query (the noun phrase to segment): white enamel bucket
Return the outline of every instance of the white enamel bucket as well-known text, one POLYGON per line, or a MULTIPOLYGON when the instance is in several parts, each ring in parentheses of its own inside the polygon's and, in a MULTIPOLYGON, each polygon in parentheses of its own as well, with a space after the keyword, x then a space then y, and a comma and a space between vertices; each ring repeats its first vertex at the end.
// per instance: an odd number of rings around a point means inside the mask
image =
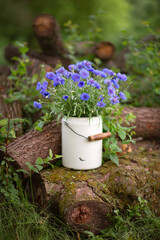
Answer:
POLYGON ((71 117, 67 119, 64 117, 62 120, 62 162, 63 166, 69 168, 79 170, 85 170, 94 169, 100 167, 102 163, 102 138, 106 138, 105 137, 99 138, 100 140, 93 141, 92 139, 87 137, 94 135, 98 135, 96 136, 102 135, 102 118, 100 117, 94 117, 89 120, 89 118, 79 118, 71 117))

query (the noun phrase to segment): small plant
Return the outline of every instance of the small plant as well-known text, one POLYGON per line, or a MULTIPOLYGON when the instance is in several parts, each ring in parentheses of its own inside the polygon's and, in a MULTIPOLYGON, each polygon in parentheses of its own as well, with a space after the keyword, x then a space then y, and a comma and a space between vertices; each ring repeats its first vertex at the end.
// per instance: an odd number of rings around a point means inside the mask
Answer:
POLYGON ((153 31, 149 25, 149 23, 144 23, 147 28, 150 35, 147 41, 147 38, 138 42, 132 37, 126 37, 126 40, 123 42, 129 47, 129 51, 126 55, 127 60, 126 65, 129 74, 131 79, 134 83, 132 87, 131 95, 132 97, 131 102, 134 106, 138 106, 157 107, 160 105, 160 83, 159 79, 160 71, 160 31, 153 31))
MULTIPOLYGON (((22 56, 18 57, 13 57, 13 61, 14 59, 17 63, 16 68, 11 68, 11 74, 8 78, 12 85, 12 86, 13 87, 8 90, 8 96, 5 100, 6 103, 10 103, 14 101, 18 101, 21 104, 23 112, 24 117, 28 119, 29 120, 28 125, 30 122, 31 125, 31 116, 36 112, 34 107, 33 107, 32 103, 37 97, 37 92, 35 89, 36 84, 38 80, 38 74, 35 74, 31 77, 29 76, 28 71, 28 66, 31 65, 31 61, 27 55, 27 53, 29 49, 26 43, 24 43, 16 42, 15 44, 18 48, 22 56)), ((41 72, 39 78, 40 76, 41 81, 45 80, 44 79, 45 73, 44 67, 45 66, 41 65, 41 72)))
POLYGON ((125 144, 134 143, 136 142, 132 139, 132 136, 136 133, 133 131, 134 127, 130 127, 130 122, 134 122, 135 117, 132 113, 128 113, 125 118, 125 120, 126 126, 122 126, 122 124, 123 120, 121 116, 122 110, 124 108, 119 108, 117 111, 112 113, 112 111, 108 112, 108 114, 104 114, 103 117, 103 125, 104 131, 108 131, 111 132, 111 137, 107 139, 104 139, 103 145, 104 145, 103 159, 109 159, 116 164, 119 165, 118 157, 117 153, 118 153, 122 152, 121 148, 120 148, 118 143, 121 141, 121 144, 125 144), (119 137, 120 141, 118 140, 119 137))
POLYGON ((18 174, 19 170, 14 170, 13 165, 12 167, 14 160, 11 158, 9 158, 7 153, 9 141, 12 139, 16 138, 16 135, 15 128, 21 127, 21 123, 22 123, 27 120, 21 119, 10 119, 10 116, 8 119, 4 119, 0 120, 0 149, 4 151, 5 154, 4 159, 1 160, 0 165, 0 192, 6 197, 14 198, 19 197, 18 189, 21 181, 18 174))

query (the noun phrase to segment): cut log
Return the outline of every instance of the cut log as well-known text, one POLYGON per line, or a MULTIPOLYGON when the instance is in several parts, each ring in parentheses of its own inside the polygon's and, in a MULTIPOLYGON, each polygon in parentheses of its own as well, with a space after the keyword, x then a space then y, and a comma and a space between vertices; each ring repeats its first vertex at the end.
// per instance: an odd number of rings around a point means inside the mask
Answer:
POLYGON ((99 58, 103 61, 109 60, 110 59, 114 56, 115 50, 116 50, 114 45, 110 42, 102 41, 104 42, 101 42, 95 45, 95 49, 94 51, 96 56, 99 58))
POLYGON ((1 75, 0 76, 0 112, 2 115, 0 118, 9 118, 7 117, 14 118, 22 118, 22 109, 20 103, 17 101, 13 101, 13 102, 8 104, 4 102, 7 96, 7 93, 8 89, 12 88, 12 85, 10 81, 7 80, 9 72, 7 74, 1 75))
POLYGON ((129 204, 133 206, 138 203, 138 198, 144 199, 148 200, 152 210, 156 215, 160 216, 160 194, 159 190, 160 186, 160 162, 159 151, 156 152, 138 153, 133 152, 124 156, 121 156, 120 162, 120 166, 118 167, 110 161, 105 162, 100 168, 94 170, 84 171, 76 171, 62 167, 56 167, 53 169, 44 170, 40 172, 40 176, 37 182, 34 177, 33 185, 35 200, 37 199, 39 204, 43 206, 50 205, 53 212, 59 213, 62 218, 74 229, 81 231, 85 230, 97 233, 110 225, 110 217, 113 213, 114 208, 122 210, 127 209, 129 204))
MULTIPOLYGON (((39 131, 33 130, 19 137, 13 141, 14 142, 9 143, 7 151, 8 157, 10 157, 15 160, 16 168, 20 168, 24 169, 28 171, 29 170, 27 165, 26 164, 27 160, 30 164, 35 165, 36 158, 40 157, 44 160, 48 155, 49 157, 49 149, 51 149, 53 153, 53 157, 56 154, 61 154, 61 125, 57 126, 57 121, 55 120, 51 122, 48 125, 44 126, 43 131, 39 131)), ((1 160, 5 157, 5 153, 1 150, 0 151, 0 160, 1 160)))
POLYGON ((62 40, 60 34, 60 28, 56 20, 52 15, 48 14, 40 14, 34 19, 33 24, 33 29, 36 36, 38 40, 41 47, 43 53, 47 55, 54 56, 60 58, 64 57, 66 51, 64 48, 62 40))
POLYGON ((110 42, 104 41, 98 43, 83 41, 85 42, 82 42, 74 43, 76 50, 76 54, 82 56, 90 55, 91 54, 97 57, 103 61, 111 60, 113 57, 115 53, 116 49, 114 45, 110 42))
MULTIPOLYGON (((39 53, 33 50, 29 49, 30 50, 26 53, 28 57, 30 57, 32 59, 37 59, 43 63, 52 66, 50 67, 55 67, 58 63, 62 63, 66 68, 68 66, 70 62, 69 59, 65 58, 60 58, 56 56, 51 56, 41 53, 39 53)), ((16 56, 16 57, 20 57, 21 55, 21 54, 18 49, 18 48, 12 45, 8 45, 5 49, 4 55, 5 55, 6 60, 7 60, 12 63, 16 63, 15 62, 12 58, 16 56)))
POLYGON ((132 126, 137 126, 135 127, 137 128, 133 129, 136 133, 135 137, 141 137, 145 139, 150 138, 160 138, 160 108, 153 108, 145 107, 141 108, 135 107, 126 107, 122 110, 122 114, 123 120, 127 114, 130 113, 134 114, 136 117, 134 122, 129 125, 132 126))
MULTIPOLYGON (((20 137, 19 137, 8 145, 8 156, 14 159, 19 167, 24 169, 28 169, 25 163, 27 161, 34 165, 37 158, 40 157, 44 159, 48 156, 49 150, 51 148, 54 154, 61 154, 61 125, 57 126, 57 122, 54 120, 44 127, 43 132, 38 132, 35 130, 33 130, 20 137)), ((131 125, 136 126, 135 132, 136 130, 136 137, 147 138, 160 138, 160 108, 124 108, 122 115, 123 118, 130 112, 136 115, 136 121, 131 125), (153 118, 154 115, 154 120, 153 118)), ((4 152, 0 150, 0 156, 1 158, 5 156, 4 152)))

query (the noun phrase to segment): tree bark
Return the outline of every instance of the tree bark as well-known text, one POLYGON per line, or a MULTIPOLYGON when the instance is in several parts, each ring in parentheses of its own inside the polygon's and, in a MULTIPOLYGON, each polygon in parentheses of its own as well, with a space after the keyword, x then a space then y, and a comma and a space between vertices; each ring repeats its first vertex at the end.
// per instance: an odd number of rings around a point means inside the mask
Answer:
POLYGON ((54 56, 60 58, 64 57, 64 54, 66 53, 66 49, 65 51, 62 40, 60 34, 60 28, 56 20, 52 15, 48 14, 40 14, 34 19, 33 24, 33 29, 36 36, 38 40, 42 50, 42 52, 48 55, 54 56))
POLYGON ((22 109, 20 103, 18 101, 14 101, 11 103, 5 103, 5 100, 7 96, 7 93, 8 89, 12 88, 12 86, 11 82, 7 79, 8 77, 9 72, 6 74, 1 74, 0 77, 0 112, 2 115, 1 117, 0 115, 0 119, 5 118, 9 118, 7 117, 14 118, 22 118, 22 109))
POLYGON ((135 137, 141 137, 145 139, 150 138, 159 138, 160 136, 160 108, 153 108, 145 107, 141 108, 135 107, 124 107, 123 111, 122 109, 122 114, 123 120, 127 114, 130 113, 131 113, 136 116, 135 121, 130 124, 130 126, 137 126, 135 127, 137 128, 133 129, 136 133, 135 137))
MULTIPOLYGON (((43 131, 39 131, 33 130, 17 138, 13 141, 8 144, 8 148, 7 151, 8 157, 10 157, 15 160, 15 164, 16 168, 21 168, 28 171, 29 170, 27 164, 26 166, 26 162, 28 162, 33 165, 35 165, 35 162, 39 156, 43 159, 45 159, 48 155, 49 157, 49 149, 51 149, 53 153, 53 157, 56 154, 61 154, 61 125, 57 126, 57 121, 55 120, 44 126, 43 131)), ((5 152, 1 150, 0 151, 0 157, 1 161, 5 156, 5 152)))
MULTIPOLYGON (((62 63, 66 68, 69 65, 70 61, 69 59, 64 57, 65 58, 60 58, 57 56, 47 55, 44 53, 39 53, 33 50, 29 49, 30 50, 26 53, 28 57, 30 57, 32 59, 37 59, 43 63, 52 66, 50 67, 55 67, 58 63, 62 63)), ((16 56, 19 57, 21 56, 21 54, 18 49, 19 48, 12 46, 14 45, 9 45, 5 48, 5 52, 4 52, 6 60, 7 60, 12 63, 16 63, 14 62, 16 61, 11 59, 16 56)))
MULTIPOLYGON (((43 131, 39 132, 35 130, 33 130, 19 137, 8 145, 8 156, 14 159, 19 167, 25 169, 29 170, 25 162, 27 161, 34 165, 37 158, 39 157, 43 158, 43 159, 47 157, 49 153, 49 149, 52 149, 53 154, 61 154, 61 125, 57 126, 56 119, 45 126, 44 125, 43 131)), ((124 108, 122 115, 123 119, 129 111, 130 112, 136 115, 136 122, 131 124, 136 127, 136 137, 149 138, 159 138, 160 134, 160 108, 124 108), (153 120, 153 116, 155 117, 153 120)), ((1 149, 0 154, 1 159, 5 154, 1 149)))
POLYGON ((84 171, 76 171, 62 167, 54 167, 56 168, 41 171, 39 181, 33 181, 34 193, 35 199, 37 199, 39 204, 45 206, 49 204, 51 206, 50 210, 57 213, 74 229, 81 231, 90 231, 94 233, 97 233, 110 225, 110 217, 106 214, 114 214, 112 210, 116 209, 125 210, 129 204, 133 206, 138 203, 138 197, 148 200, 152 210, 159 216, 160 214, 160 194, 159 190, 160 186, 160 174, 159 151, 152 153, 137 153, 133 152, 129 154, 120 157, 120 166, 118 167, 110 161, 105 162, 100 168, 94 170, 84 171), (38 190, 38 197, 37 197, 37 188, 38 190))

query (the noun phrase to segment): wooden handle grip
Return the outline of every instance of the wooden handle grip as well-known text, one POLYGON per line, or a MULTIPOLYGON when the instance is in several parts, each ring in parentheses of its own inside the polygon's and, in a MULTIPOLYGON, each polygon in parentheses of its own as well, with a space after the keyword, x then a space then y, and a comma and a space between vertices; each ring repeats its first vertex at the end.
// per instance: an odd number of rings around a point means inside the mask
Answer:
POLYGON ((110 132, 104 132, 106 133, 95 134, 97 135, 88 136, 88 140, 91 141, 99 140, 103 139, 108 138, 112 135, 111 134, 110 132))

